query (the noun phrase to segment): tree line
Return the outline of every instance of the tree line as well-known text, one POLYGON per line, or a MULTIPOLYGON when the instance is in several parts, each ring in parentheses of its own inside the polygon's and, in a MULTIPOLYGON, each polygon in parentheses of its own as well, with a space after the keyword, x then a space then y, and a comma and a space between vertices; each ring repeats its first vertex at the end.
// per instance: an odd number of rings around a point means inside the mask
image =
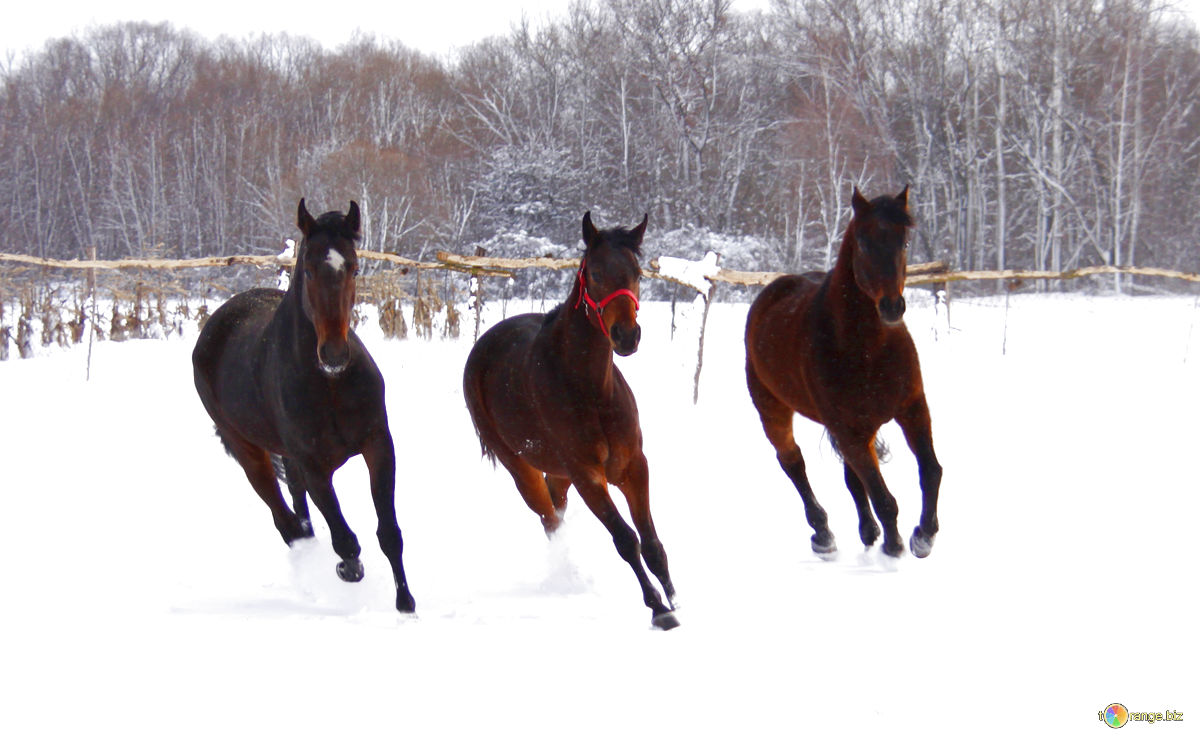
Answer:
POLYGON ((328 52, 311 39, 280 35, 211 42, 168 25, 126 23, 58 39, 0 71, 0 213, 5 251, 57 258, 190 257, 239 253, 276 253, 291 235, 298 197, 321 209, 363 208, 363 247, 425 260, 439 249, 468 254, 485 243, 513 257, 530 243, 577 244, 579 216, 587 209, 600 224, 632 223, 650 213, 647 245, 701 242, 712 233, 746 245, 736 268, 788 271, 827 267, 845 224, 853 184, 870 196, 909 185, 917 222, 910 260, 945 260, 955 268, 1060 270, 1107 264, 1197 271, 1200 234, 1200 40, 1194 27, 1152 0, 778 0, 766 12, 734 13, 728 0, 582 0, 545 26, 521 25, 439 60, 386 39, 386 28, 328 52))

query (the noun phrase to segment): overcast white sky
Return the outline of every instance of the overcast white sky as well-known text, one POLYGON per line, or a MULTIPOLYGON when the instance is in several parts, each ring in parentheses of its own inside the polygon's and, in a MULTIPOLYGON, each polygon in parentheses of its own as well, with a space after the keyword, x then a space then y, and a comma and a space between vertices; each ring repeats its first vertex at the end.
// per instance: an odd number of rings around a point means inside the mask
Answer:
MULTIPOLYGON (((238 39, 250 34, 283 32, 314 38, 329 48, 335 48, 360 30, 382 39, 396 39, 408 46, 439 56, 487 36, 505 34, 524 14, 533 22, 564 16, 570 0, 370 0, 203 0, 176 2, 160 0, 34 0, 10 3, 0 24, 0 50, 18 52, 40 48, 46 39, 70 35, 90 26, 130 20, 169 21, 178 28, 189 28, 211 39, 224 34, 238 39)), ((735 9, 767 7, 770 0, 734 0, 735 9)))
MULTIPOLYGON (((534 22, 564 15, 570 0, 370 0, 198 0, 178 2, 159 0, 35 0, 10 3, 0 24, 0 61, 11 54, 40 48, 46 40, 81 32, 90 26, 130 20, 170 21, 178 28, 189 28, 211 39, 224 34, 238 39, 254 33, 287 33, 311 37, 334 49, 360 30, 380 38, 399 40, 406 45, 439 56, 485 37, 504 33, 524 15, 534 22)), ((1177 4, 1200 23, 1200 0, 1176 0, 1177 4)), ((735 9, 768 8, 771 0, 734 0, 735 9)))

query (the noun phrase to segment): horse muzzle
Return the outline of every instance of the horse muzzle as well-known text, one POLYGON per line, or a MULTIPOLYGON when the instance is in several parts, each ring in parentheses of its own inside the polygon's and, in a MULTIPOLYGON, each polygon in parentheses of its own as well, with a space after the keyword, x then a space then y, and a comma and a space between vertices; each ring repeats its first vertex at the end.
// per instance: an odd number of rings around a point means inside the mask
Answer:
POLYGON ((890 298, 886 296, 880 298, 876 305, 878 313, 882 321, 888 325, 896 325, 902 323, 906 308, 906 303, 902 294, 894 298, 890 298))
POLYGON ((332 377, 340 375, 350 364, 351 354, 349 342, 345 340, 337 341, 330 340, 319 343, 317 351, 317 356, 320 369, 326 375, 332 377))
POLYGON ((641 331, 640 325, 634 323, 631 328, 620 324, 614 324, 610 331, 610 338, 614 352, 621 356, 628 356, 636 352, 640 343, 641 331))

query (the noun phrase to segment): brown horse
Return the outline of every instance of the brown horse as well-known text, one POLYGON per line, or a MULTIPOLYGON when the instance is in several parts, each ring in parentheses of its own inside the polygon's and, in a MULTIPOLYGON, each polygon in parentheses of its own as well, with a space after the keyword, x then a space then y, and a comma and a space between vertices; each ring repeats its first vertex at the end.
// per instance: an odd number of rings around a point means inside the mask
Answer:
POLYGON ((767 437, 776 450, 778 461, 801 495, 809 524, 814 530, 811 547, 818 555, 831 556, 837 551, 835 541, 806 476, 805 463, 792 435, 793 414, 797 412, 825 426, 843 459, 845 481, 858 508, 860 540, 871 547, 880 532, 871 512, 871 504, 884 528, 883 552, 898 557, 904 549, 897 527, 897 504, 880 474, 876 446, 876 432, 886 421, 896 420, 918 462, 923 504, 920 521, 909 542, 915 557, 928 556, 938 529, 937 502, 942 470, 934 452, 930 424, 917 353, 903 321, 907 229, 914 224, 907 208, 907 186, 898 196, 881 196, 869 202, 855 188, 852 199, 853 217, 848 226, 833 271, 784 276, 768 285, 750 307, 745 331, 748 388, 767 437))
POLYGON ((416 606, 408 588, 402 562, 403 543, 394 507, 395 456, 385 408, 383 379, 372 358, 349 325, 356 294, 357 252, 360 224, 358 205, 352 201, 347 215, 330 211, 313 220, 301 199, 298 209, 298 225, 303 235, 288 291, 254 289, 234 296, 215 311, 200 333, 193 355, 195 385, 225 447, 240 464, 254 490, 268 506, 285 544, 313 536, 306 495, 311 497, 329 525, 335 552, 342 558, 336 571, 344 581, 358 582, 364 575, 359 542, 344 520, 332 483, 332 474, 354 455, 362 454, 368 466, 372 496, 378 519, 378 540, 393 570, 397 610, 411 613, 416 606), (286 505, 276 477, 281 465, 296 511, 286 505))
POLYGON ((464 394, 485 454, 509 470, 524 501, 539 517, 548 536, 558 528, 571 484, 611 534, 618 552, 635 572, 655 627, 669 629, 679 625, 671 607, 665 605, 642 565, 642 559, 660 582, 669 603, 676 594, 668 573, 667 558, 655 530, 648 502, 648 472, 635 397, 613 361, 613 351, 625 357, 637 351, 641 330, 636 321, 641 273, 638 260, 647 218, 634 228, 597 231, 587 213, 582 222, 585 253, 567 301, 546 314, 526 314, 508 318, 487 331, 472 348, 464 369, 464 394), (609 482, 616 485, 626 496, 637 534, 625 523, 607 491, 609 482))

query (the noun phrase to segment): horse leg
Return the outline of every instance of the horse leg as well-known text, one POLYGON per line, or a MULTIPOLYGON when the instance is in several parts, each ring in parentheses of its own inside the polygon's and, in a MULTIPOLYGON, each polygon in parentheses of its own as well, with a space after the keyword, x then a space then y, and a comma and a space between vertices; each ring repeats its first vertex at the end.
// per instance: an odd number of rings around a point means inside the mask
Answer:
POLYGON ((775 397, 758 379, 751 365, 747 363, 748 387, 768 440, 776 450, 778 462, 801 496, 805 509, 806 519, 815 532, 811 539, 812 550, 823 558, 832 558, 837 550, 835 539, 827 524, 827 514, 816 499, 806 474, 806 466, 800 450, 795 442, 792 428, 794 411, 775 397))
POLYGON ((343 517, 332 483, 332 470, 325 471, 311 464, 302 461, 297 463, 310 497, 325 519, 330 531, 334 550, 342 559, 335 569, 342 580, 348 582, 358 582, 364 577, 364 568, 360 560, 361 548, 357 538, 343 517))
POLYGON ((648 486, 648 465, 644 455, 639 454, 638 458, 633 461, 623 481, 617 484, 627 501, 634 524, 640 538, 642 556, 647 566, 661 584, 670 606, 674 609, 675 588, 670 578, 666 553, 658 537, 650 511, 648 486))
POLYGON ((304 486, 300 471, 290 459, 283 459, 286 481, 293 503, 293 510, 300 522, 301 527, 311 536, 314 534, 307 502, 307 492, 304 486))
POLYGON ((889 556, 897 557, 901 555, 904 547, 897 528, 898 505, 888 489, 879 469, 872 436, 867 438, 858 438, 835 435, 838 447, 842 449, 845 462, 859 478, 861 484, 866 490, 875 512, 884 529, 883 552, 889 556))
POLYGON ((230 429, 218 425, 218 430, 230 453, 243 469, 248 480, 255 491, 271 511, 275 526, 286 544, 290 546, 293 542, 299 539, 312 537, 311 527, 306 529, 299 518, 287 506, 282 495, 270 454, 264 449, 255 445, 230 429))
POLYGON ((931 552, 934 538, 939 529, 937 514, 937 505, 942 474, 942 468, 936 457, 933 446, 930 418, 927 404, 923 395, 896 419, 904 434, 908 444, 918 461, 920 486, 922 491, 922 511, 919 525, 914 530, 910 540, 910 548, 915 557, 924 558, 931 552))
POLYGON ((849 464, 844 464, 844 474, 845 482, 854 500, 858 513, 860 538, 865 546, 870 547, 875 543, 880 533, 880 529, 873 516, 867 493, 860 480, 849 464))
POLYGON ((677 627, 679 623, 671 609, 665 605, 642 565, 638 536, 621 517, 607 490, 607 480, 601 472, 582 472, 572 476, 572 481, 587 506, 609 532, 620 556, 632 568, 642 590, 644 602, 652 611, 652 623, 656 628, 667 630, 677 627))
POLYGON ((570 481, 569 477, 559 477, 546 474, 545 481, 555 509, 558 516, 561 518, 565 513, 567 502, 567 495, 570 485, 570 481))
POLYGON ((546 478, 543 473, 516 455, 498 451, 496 455, 502 464, 511 474, 519 492, 528 507, 539 517, 547 537, 551 536, 562 523, 548 488, 546 478))
POLYGON ((402 562, 403 541, 396 514, 394 497, 395 483, 395 457, 393 440, 389 432, 385 430, 372 437, 364 448, 363 455, 369 471, 372 498, 378 519, 377 536, 381 548, 391 567, 396 588, 396 609, 401 612, 410 613, 415 611, 415 601, 409 590, 402 562))

